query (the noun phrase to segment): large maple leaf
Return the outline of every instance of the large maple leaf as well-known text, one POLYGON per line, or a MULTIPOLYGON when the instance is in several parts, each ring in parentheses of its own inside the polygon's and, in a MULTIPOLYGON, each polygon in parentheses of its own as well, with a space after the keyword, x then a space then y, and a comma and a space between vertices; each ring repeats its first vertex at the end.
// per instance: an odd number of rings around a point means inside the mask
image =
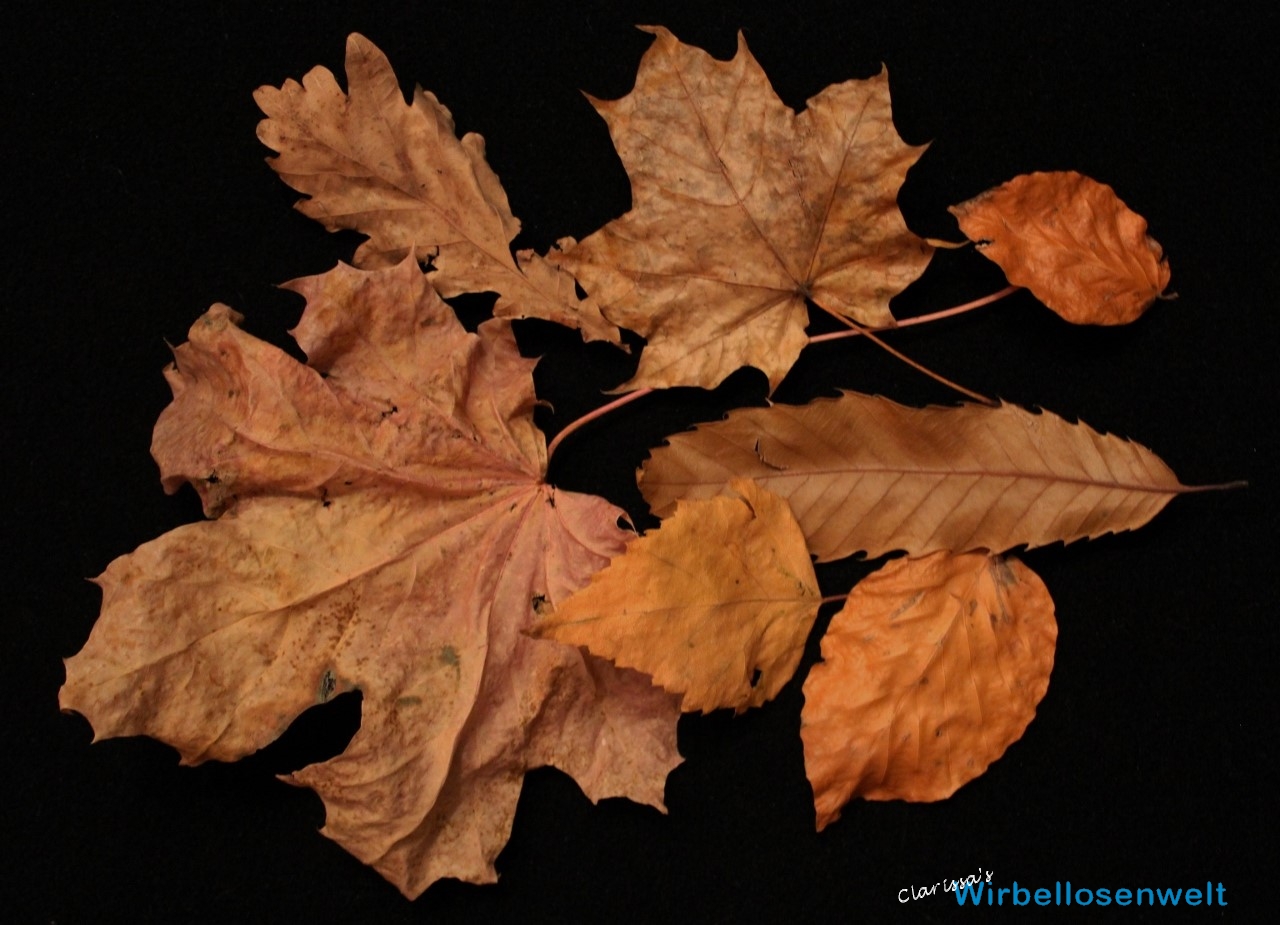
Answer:
POLYGON ((807 298, 830 313, 873 327, 893 325, 888 301, 923 272, 933 249, 908 230, 895 202, 898 190, 923 148, 905 144, 893 128, 887 74, 828 86, 798 115, 779 99, 740 35, 737 56, 725 63, 682 43, 665 29, 653 27, 654 42, 643 58, 633 92, 617 101, 592 101, 605 120, 632 182, 633 209, 553 259, 569 268, 601 304, 606 317, 649 338, 635 377, 622 388, 698 385, 711 388, 744 364, 760 368, 775 388, 806 344, 807 298))
POLYGON ((641 674, 618 669, 566 645, 527 637, 536 602, 561 602, 625 546, 617 508, 598 498, 556 490, 543 482, 546 445, 532 421, 532 362, 519 356, 508 322, 486 321, 475 335, 466 333, 412 260, 372 273, 344 267, 290 284, 309 304, 294 335, 309 356, 309 367, 238 329, 233 311, 217 305, 196 323, 167 375, 176 396, 157 424, 153 449, 168 489, 190 480, 217 519, 180 528, 113 562, 100 578, 104 610, 82 652, 69 660, 60 704, 89 718, 98 738, 144 733, 175 746, 186 763, 240 758, 273 740, 304 709, 350 688, 363 691, 362 725, 344 753, 290 776, 321 794, 328 812, 324 832, 414 897, 441 876, 485 883, 496 877, 492 862, 507 838, 524 771, 551 764, 572 774, 592 800, 619 795, 661 807, 665 775, 679 761, 675 748, 676 702, 641 674))

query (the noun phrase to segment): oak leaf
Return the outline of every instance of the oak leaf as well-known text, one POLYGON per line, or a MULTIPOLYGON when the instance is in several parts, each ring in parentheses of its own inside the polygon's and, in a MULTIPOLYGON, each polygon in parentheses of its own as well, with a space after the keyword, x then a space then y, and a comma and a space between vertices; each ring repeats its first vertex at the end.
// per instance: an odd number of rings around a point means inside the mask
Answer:
POLYGON ((661 808, 665 776, 675 763, 676 702, 647 679, 557 643, 526 637, 536 602, 560 603, 625 546, 619 509, 596 497, 556 490, 543 482, 546 445, 533 423, 532 362, 519 356, 508 322, 494 320, 467 334, 412 260, 368 273, 345 267, 291 284, 308 302, 295 336, 310 358, 310 367, 239 330, 232 310, 216 305, 195 324, 167 374, 175 396, 156 426, 153 450, 170 491, 190 480, 217 519, 180 528, 111 563, 100 579, 104 609, 83 651, 69 660, 60 704, 89 718, 98 738, 144 733, 175 746, 186 764, 243 757, 275 739, 303 709, 350 689, 363 691, 362 725, 344 752, 288 778, 317 791, 326 805, 325 833, 413 897, 442 876, 483 883, 495 879, 493 860, 507 839, 524 771, 551 764, 573 775, 592 800, 621 795, 661 808))
POLYGON ((350 89, 344 94, 330 70, 317 66, 299 82, 289 80, 280 88, 264 86, 254 96, 267 118, 258 125, 258 138, 279 154, 268 161, 285 182, 310 198, 298 202, 298 209, 330 230, 353 229, 370 237, 355 253, 355 264, 366 269, 396 264, 411 252, 432 262, 431 284, 446 298, 466 292, 495 291, 499 296, 493 313, 500 318, 537 317, 580 329, 587 340, 621 341, 616 327, 605 320, 594 300, 578 298, 572 277, 531 250, 521 250, 513 261, 509 245, 520 229, 500 182, 486 160, 483 137, 471 132, 458 140, 450 112, 431 93, 415 87, 412 104, 406 104, 392 68, 383 53, 362 35, 352 34, 347 41, 346 68, 350 89))
POLYGON ((648 338, 635 377, 619 389, 689 385, 712 387, 744 364, 762 369, 774 389, 806 343, 807 298, 828 312, 873 327, 893 325, 888 301, 923 272, 933 249, 909 231, 896 205, 897 190, 924 148, 904 144, 892 125, 887 74, 833 85, 815 96, 798 116, 779 99, 740 35, 736 57, 725 63, 680 42, 664 28, 645 27, 656 38, 642 60, 633 92, 616 101, 591 100, 606 122, 632 183, 632 210, 553 259, 568 267, 613 321, 648 338))
POLYGON ((805 683, 801 727, 807 775, 813 787, 818 830, 833 822, 849 799, 929 801, 943 799, 985 771, 1024 732, 1048 686, 1057 634, 1053 603, 1042 581, 1018 560, 976 552, 959 555, 936 553, 923 559, 894 559, 856 585, 820 643, 823 661, 813 667, 805 683))
POLYGON ((1171 270, 1159 244, 1147 234, 1147 221, 1127 207, 1108 186, 1076 172, 1039 172, 1021 176, 950 208, 965 235, 977 244, 978 250, 1000 266, 1011 283, 1028 288, 1041 302, 1068 321, 1078 324, 1114 325, 1127 323, 1139 318, 1168 285, 1171 270))
POLYGON ((816 578, 803 538, 784 500, 747 480, 734 481, 727 496, 681 503, 673 515, 656 530, 631 542, 624 553, 535 627, 536 635, 586 647, 594 654, 649 674, 664 689, 681 694, 683 711, 707 711, 728 706, 739 711, 769 701, 793 675, 820 604, 816 578))
POLYGON ((666 446, 655 449, 640 471, 640 488, 655 513, 663 517, 680 498, 703 498, 719 494, 732 478, 750 478, 787 499, 817 559, 826 562, 862 550, 874 557, 900 548, 915 556, 939 550, 960 552, 978 548, 1002 551, 1017 545, 1032 547, 1137 528, 1151 519, 1176 494, 1189 490, 1159 458, 1142 446, 1042 412, 1036 414, 1011 405, 910 408, 882 398, 847 392, 835 399, 819 399, 806 405, 734 410, 727 418, 669 438, 666 446))

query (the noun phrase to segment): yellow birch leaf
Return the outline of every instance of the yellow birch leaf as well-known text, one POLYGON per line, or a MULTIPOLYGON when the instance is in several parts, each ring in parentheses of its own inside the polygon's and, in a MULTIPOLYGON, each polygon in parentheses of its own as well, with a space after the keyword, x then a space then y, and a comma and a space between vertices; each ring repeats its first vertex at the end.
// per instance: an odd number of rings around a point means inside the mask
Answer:
POLYGON ((586 647, 591 653, 652 676, 662 688, 682 696, 681 710, 743 709, 769 701, 793 675, 820 604, 816 578, 802 536, 784 500, 746 480, 733 482, 727 496, 682 504, 660 528, 637 539, 589 583, 534 628, 538 636, 586 647))

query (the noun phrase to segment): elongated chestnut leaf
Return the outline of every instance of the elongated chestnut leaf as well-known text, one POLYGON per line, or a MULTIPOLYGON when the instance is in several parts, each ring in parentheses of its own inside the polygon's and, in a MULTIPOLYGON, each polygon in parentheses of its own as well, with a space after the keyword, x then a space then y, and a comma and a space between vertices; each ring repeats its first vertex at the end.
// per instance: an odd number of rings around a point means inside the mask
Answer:
POLYGON ((713 497, 733 478, 748 477, 787 499, 818 561, 838 559, 861 550, 873 556, 900 549, 914 555, 981 548, 998 551, 1021 545, 1032 547, 1133 529, 1145 524, 1178 493, 1189 490, 1157 456, 1140 445, 1043 412, 1033 413, 1012 405, 910 408, 880 397, 845 392, 840 398, 816 400, 807 405, 744 409, 730 413, 725 419, 670 438, 667 446, 656 448, 639 473, 640 487, 654 511, 663 516, 678 499, 713 497))

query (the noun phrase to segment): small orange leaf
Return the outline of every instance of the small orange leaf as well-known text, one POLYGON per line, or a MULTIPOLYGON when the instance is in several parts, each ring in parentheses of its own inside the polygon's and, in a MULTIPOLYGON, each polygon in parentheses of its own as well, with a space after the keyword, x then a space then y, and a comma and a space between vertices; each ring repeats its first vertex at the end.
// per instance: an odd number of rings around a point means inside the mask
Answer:
POLYGON ((821 640, 823 662, 815 666, 805 683, 801 730, 807 774, 814 790, 818 830, 833 822, 849 799, 929 801, 942 799, 984 772, 1024 732, 1048 686, 1057 634, 1052 600, 1042 581, 1020 561, 979 552, 954 555, 943 552, 920 559, 895 559, 857 585, 821 640))
POLYGON ((979 251, 1001 267, 1011 283, 1027 287, 1043 303, 1066 320, 1078 324, 1117 325, 1136 320, 1167 287, 1171 271, 1158 243, 1147 234, 1147 221, 1127 207, 1108 186, 1075 172, 1041 172, 1021 176, 950 208, 965 235, 977 244, 979 251))
POLYGON ((745 479, 731 483, 732 495, 680 503, 674 515, 657 530, 631 542, 624 553, 532 630, 536 635, 586 647, 591 653, 652 675, 654 682, 671 692, 683 694, 682 711, 755 707, 772 698, 793 675, 820 604, 816 578, 800 530, 783 499, 745 479))

